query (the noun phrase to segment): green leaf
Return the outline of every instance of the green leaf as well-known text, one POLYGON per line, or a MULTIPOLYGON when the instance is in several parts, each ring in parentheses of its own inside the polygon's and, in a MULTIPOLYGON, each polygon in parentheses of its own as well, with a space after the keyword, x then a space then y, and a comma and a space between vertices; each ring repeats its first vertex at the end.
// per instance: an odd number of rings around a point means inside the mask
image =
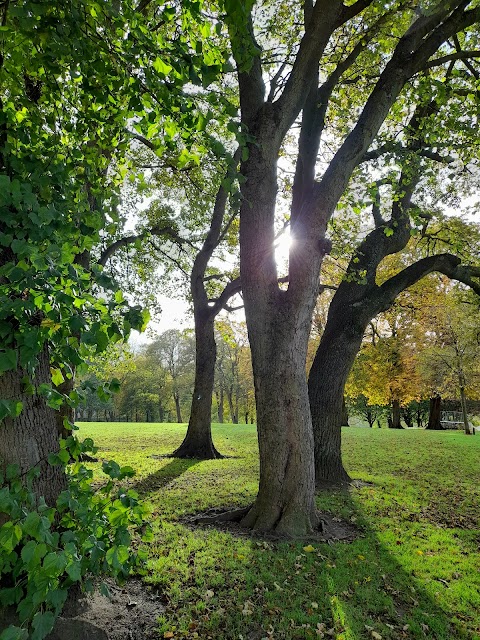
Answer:
POLYGON ((61 370, 60 369, 52 368, 51 371, 53 385, 57 386, 61 385, 65 380, 65 379, 61 370))
POLYGON ((67 598, 68 594, 68 590, 64 589, 54 589, 49 591, 47 595, 47 602, 53 606, 54 610, 58 613, 60 613, 63 606, 67 598))
POLYGON ((52 552, 47 554, 44 559, 42 567, 42 570, 45 575, 49 577, 57 577, 62 574, 67 564, 67 560, 64 551, 60 552, 52 552))
POLYGON ((70 563, 66 566, 66 571, 68 575, 72 581, 80 581, 82 576, 81 561, 75 560, 70 563))
POLYGON ((7 371, 16 369, 18 360, 18 354, 17 350, 9 349, 0 351, 0 373, 7 371))
POLYGON ((29 512, 22 525, 25 533, 39 542, 43 542, 50 529, 50 521, 45 516, 41 516, 36 512, 29 512))
POLYGON ((49 611, 43 613, 37 612, 34 616, 32 622, 32 626, 34 630, 31 636, 31 640, 43 640, 52 630, 55 623, 55 617, 53 613, 49 611))
POLYGON ((153 63, 153 66, 155 70, 159 73, 164 75, 168 75, 172 69, 172 67, 168 64, 163 61, 160 57, 157 57, 153 63))
POLYGON ((22 529, 19 525, 9 521, 2 526, 0 530, 0 546, 7 554, 13 551, 16 546, 22 537, 22 529))
POLYGON ((2 420, 6 417, 15 418, 19 416, 22 411, 23 407, 23 403, 21 401, 9 400, 0 400, 0 420, 2 420))
POLYGON ((28 634, 27 630, 22 628, 11 625, 0 634, 0 640, 28 640, 28 634))

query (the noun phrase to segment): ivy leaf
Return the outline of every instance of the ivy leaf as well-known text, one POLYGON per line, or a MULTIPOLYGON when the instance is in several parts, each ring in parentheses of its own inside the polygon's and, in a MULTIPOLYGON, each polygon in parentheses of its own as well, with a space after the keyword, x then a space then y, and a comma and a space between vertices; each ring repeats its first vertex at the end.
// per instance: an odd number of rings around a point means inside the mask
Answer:
POLYGON ((6 417, 15 418, 19 416, 23 408, 23 404, 21 401, 7 400, 0 400, 0 420, 2 420, 6 417))
POLYGON ((53 613, 49 611, 44 613, 38 612, 34 615, 32 622, 32 626, 34 630, 31 636, 31 640, 43 640, 52 630, 55 623, 55 617, 53 613))
POLYGON ((52 381, 55 386, 58 386, 62 384, 65 380, 61 370, 55 368, 51 368, 51 371, 52 381))
POLYGON ((0 640, 28 640, 28 634, 27 630, 19 627, 14 626, 10 626, 0 634, 0 640))
POLYGON ((5 523, 0 530, 0 548, 2 548, 7 555, 12 552, 22 537, 22 528, 18 525, 10 521, 5 523))
POLYGON ((17 350, 8 349, 0 352, 0 373, 7 371, 16 369, 18 360, 18 354, 17 350))

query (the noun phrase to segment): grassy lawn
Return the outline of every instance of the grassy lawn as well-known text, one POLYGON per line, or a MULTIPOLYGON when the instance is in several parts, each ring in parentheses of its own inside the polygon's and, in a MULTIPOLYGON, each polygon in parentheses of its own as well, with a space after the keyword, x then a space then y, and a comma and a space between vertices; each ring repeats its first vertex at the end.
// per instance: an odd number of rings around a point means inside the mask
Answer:
POLYGON ((231 458, 204 462, 151 458, 173 451, 185 434, 185 425, 163 424, 83 423, 79 434, 95 438, 99 459, 111 459, 134 466, 139 474, 131 481, 139 493, 152 504, 155 541, 151 546, 147 582, 157 585, 166 603, 166 614, 159 624, 160 637, 253 640, 273 639, 334 638, 338 640, 382 639, 480 639, 480 437, 467 437, 459 432, 443 432, 343 429, 345 463, 352 477, 372 483, 348 494, 319 495, 319 507, 357 523, 364 533, 353 543, 313 544, 313 551, 303 543, 265 543, 210 529, 191 529, 178 522, 183 516, 214 507, 245 506, 255 498, 259 470, 254 425, 213 425, 216 447, 231 458))

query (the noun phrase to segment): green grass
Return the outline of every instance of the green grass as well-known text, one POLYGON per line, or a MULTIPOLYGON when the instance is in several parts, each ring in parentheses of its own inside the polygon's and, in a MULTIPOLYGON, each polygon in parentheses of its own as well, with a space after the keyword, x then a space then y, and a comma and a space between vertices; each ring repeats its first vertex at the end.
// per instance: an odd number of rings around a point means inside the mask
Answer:
POLYGON ((214 507, 245 506, 254 499, 259 478, 255 427, 248 425, 214 425, 214 440, 219 450, 231 458, 201 462, 150 457, 172 452, 185 435, 185 425, 83 423, 80 434, 93 437, 100 448, 98 456, 134 466, 139 472, 132 485, 152 504, 155 542, 149 546, 150 558, 146 582, 157 585, 166 603, 166 612, 159 624, 160 636, 172 631, 175 638, 199 638, 251 640, 273 639, 334 638, 338 640, 389 639, 480 640, 480 535, 479 531, 480 479, 480 437, 467 437, 459 432, 440 432, 355 429, 343 429, 345 463, 352 477, 372 483, 348 494, 332 493, 318 496, 319 507, 361 525, 363 535, 351 544, 314 544, 314 552, 304 552, 305 543, 268 544, 210 529, 191 529, 179 521, 183 516, 214 507))

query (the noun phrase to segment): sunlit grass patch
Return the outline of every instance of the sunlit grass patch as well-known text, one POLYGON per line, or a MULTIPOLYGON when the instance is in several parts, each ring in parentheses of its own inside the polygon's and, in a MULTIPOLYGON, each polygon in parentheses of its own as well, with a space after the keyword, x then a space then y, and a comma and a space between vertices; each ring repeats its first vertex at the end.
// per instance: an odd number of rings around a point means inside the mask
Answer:
POLYGON ((184 516, 214 508, 246 506, 254 499, 258 481, 258 464, 255 428, 250 425, 214 425, 214 441, 220 452, 233 457, 212 461, 179 460, 161 457, 177 448, 185 434, 185 425, 82 424, 81 434, 92 436, 100 446, 99 459, 112 457, 139 470, 131 484, 151 503, 154 515, 155 542, 149 546, 150 558, 146 581, 159 587, 167 609, 159 623, 160 637, 173 633, 173 638, 267 639, 334 638, 341 640, 385 639, 480 640, 479 468, 480 438, 467 438, 461 433, 356 429, 344 429, 344 457, 351 476, 372 483, 348 493, 329 493, 318 496, 318 507, 359 525, 364 534, 351 544, 284 543, 274 544, 208 528, 192 528, 181 522, 184 516))

